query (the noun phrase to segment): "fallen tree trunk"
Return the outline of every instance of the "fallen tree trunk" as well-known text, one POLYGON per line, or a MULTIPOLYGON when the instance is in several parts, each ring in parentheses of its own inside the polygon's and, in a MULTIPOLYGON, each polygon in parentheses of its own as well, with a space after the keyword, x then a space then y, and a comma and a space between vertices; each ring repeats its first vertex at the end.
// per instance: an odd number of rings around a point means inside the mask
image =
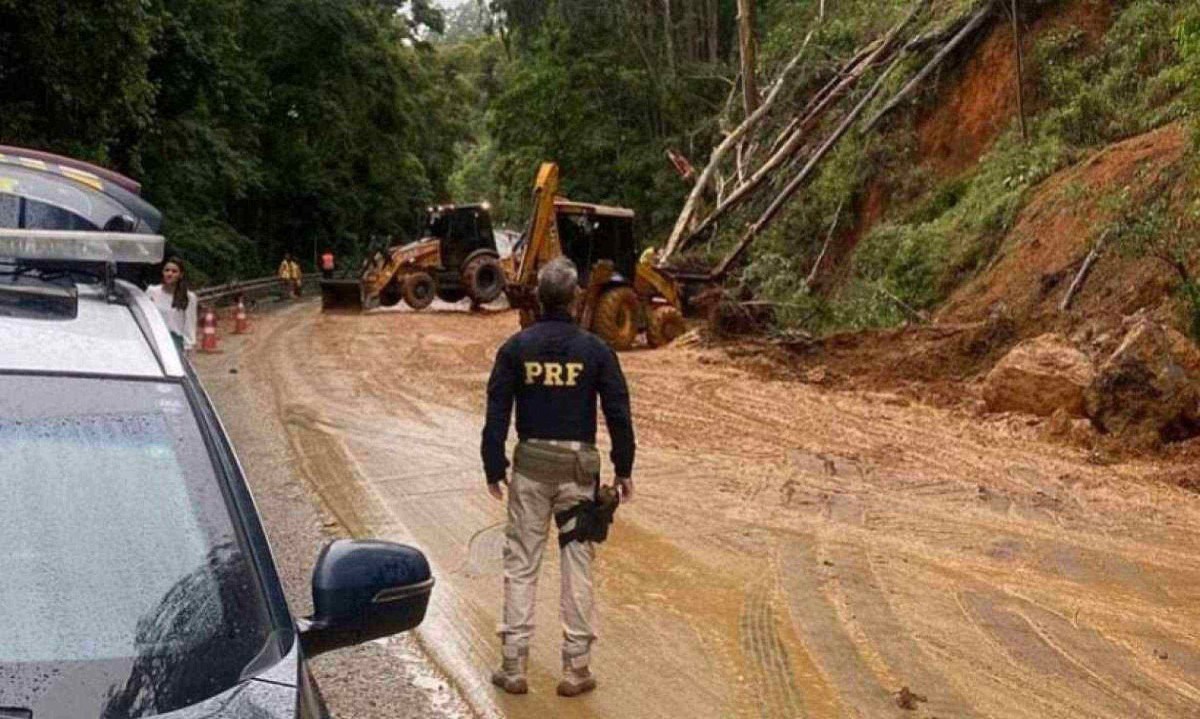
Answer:
POLYGON ((1093 265, 1100 255, 1110 232, 1105 231, 1096 242, 1084 261, 1079 271, 1073 280, 1059 307, 1060 313, 1068 309, 1074 297, 1081 288, 1093 265))
POLYGON ((744 135, 758 123, 769 111, 779 94, 789 73, 798 65, 806 50, 813 34, 811 30, 803 42, 800 50, 781 71, 768 95, 754 113, 748 117, 715 148, 705 168, 697 179, 677 220, 659 261, 664 260, 674 252, 681 239, 687 231, 696 207, 705 187, 710 183, 722 159, 728 151, 736 146, 744 135))
POLYGON ((927 4, 928 0, 920 0, 906 18, 890 30, 874 52, 859 64, 855 71, 841 80, 835 88, 815 107, 808 114, 792 132, 791 136, 747 181, 737 188, 701 222, 689 236, 679 242, 679 248, 683 249, 696 237, 703 233, 720 218, 739 205, 761 186, 763 182, 801 147, 807 133, 836 100, 841 98, 874 64, 887 59, 897 36, 916 16, 921 9, 927 4))
POLYGON ((953 38, 971 18, 974 14, 964 14, 941 28, 920 34, 907 42, 904 47, 905 51, 910 53, 921 52, 931 47, 939 46, 953 38))
POLYGON ((786 203, 806 180, 826 154, 842 137, 857 120, 865 108, 876 95, 887 77, 898 64, 902 56, 898 55, 858 103, 846 116, 837 128, 812 155, 802 169, 775 198, 755 223, 750 226, 734 248, 711 273, 710 279, 714 281, 721 279, 759 233, 767 227, 786 203))
POLYGON ((822 105, 833 91, 844 83, 844 79, 858 72, 861 62, 874 53, 882 42, 882 38, 877 38, 870 43, 857 51, 855 55, 838 69, 834 76, 812 96, 801 111, 797 113, 779 133, 769 149, 772 155, 792 137, 796 129, 806 118, 810 117, 818 106, 822 105))
POLYGON ((928 319, 926 314, 913 308, 898 297, 881 286, 875 283, 874 288, 878 292, 901 308, 916 320, 923 323, 928 319))
POLYGON ((864 134, 871 131, 881 119, 897 107, 941 64, 949 54, 976 31, 983 23, 994 9, 995 0, 989 0, 935 55, 920 71, 867 122, 862 131, 864 134))

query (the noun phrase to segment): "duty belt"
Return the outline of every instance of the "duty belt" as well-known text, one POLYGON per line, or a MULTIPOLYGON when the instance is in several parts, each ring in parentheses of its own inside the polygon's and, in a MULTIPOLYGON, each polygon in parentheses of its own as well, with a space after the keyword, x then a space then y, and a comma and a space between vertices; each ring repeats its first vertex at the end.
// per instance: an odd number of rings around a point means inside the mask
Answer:
POLYGON ((587 448, 594 448, 595 444, 581 441, 547 439, 530 439, 522 441, 535 445, 543 445, 559 447, 577 451, 587 448))
POLYGON ((519 443, 514 454, 514 470, 535 481, 552 482, 573 481, 582 484, 592 484, 598 477, 600 470, 600 457, 594 445, 586 442, 565 440, 525 440, 519 443))

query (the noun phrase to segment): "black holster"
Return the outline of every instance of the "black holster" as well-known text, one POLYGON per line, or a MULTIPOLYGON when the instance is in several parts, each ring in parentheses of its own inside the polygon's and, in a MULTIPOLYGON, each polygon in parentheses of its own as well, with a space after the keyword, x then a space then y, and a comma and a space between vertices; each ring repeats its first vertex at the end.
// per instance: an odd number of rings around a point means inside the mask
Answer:
POLYGON ((601 543, 607 539, 610 524, 614 521, 614 517, 620 501, 616 487, 600 487, 598 474, 592 500, 586 500, 554 515, 559 532, 558 540, 560 548, 572 541, 601 543), (563 533, 562 528, 573 518, 575 519, 574 528, 563 533))

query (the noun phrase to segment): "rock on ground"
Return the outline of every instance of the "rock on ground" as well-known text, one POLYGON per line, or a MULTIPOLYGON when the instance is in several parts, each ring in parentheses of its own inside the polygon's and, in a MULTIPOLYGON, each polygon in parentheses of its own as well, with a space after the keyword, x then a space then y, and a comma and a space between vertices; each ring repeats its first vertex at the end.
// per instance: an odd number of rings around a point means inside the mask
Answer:
POLYGON ((1055 334, 1046 334, 1019 344, 1000 360, 986 377, 983 386, 983 397, 988 409, 993 412, 1015 411, 1048 417, 1061 409, 1073 416, 1084 416, 1084 391, 1093 380, 1094 370, 1089 359, 1065 339, 1055 334))
POLYGON ((1181 334, 1144 317, 1135 320, 1119 346, 1102 365, 1085 393, 1087 413, 1098 430, 1140 444, 1176 441, 1198 435, 1200 429, 1200 352, 1181 334))

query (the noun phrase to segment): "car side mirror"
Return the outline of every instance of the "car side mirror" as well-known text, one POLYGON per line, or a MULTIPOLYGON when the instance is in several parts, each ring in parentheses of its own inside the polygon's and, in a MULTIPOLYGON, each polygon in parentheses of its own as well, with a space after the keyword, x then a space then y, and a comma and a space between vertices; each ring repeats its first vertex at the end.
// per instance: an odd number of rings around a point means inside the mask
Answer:
POLYGON ((301 622, 300 638, 306 655, 311 656, 409 630, 419 625, 424 618, 434 582, 428 562, 420 550, 396 543, 372 540, 336 540, 325 547, 319 556, 312 577, 314 615, 301 622))

